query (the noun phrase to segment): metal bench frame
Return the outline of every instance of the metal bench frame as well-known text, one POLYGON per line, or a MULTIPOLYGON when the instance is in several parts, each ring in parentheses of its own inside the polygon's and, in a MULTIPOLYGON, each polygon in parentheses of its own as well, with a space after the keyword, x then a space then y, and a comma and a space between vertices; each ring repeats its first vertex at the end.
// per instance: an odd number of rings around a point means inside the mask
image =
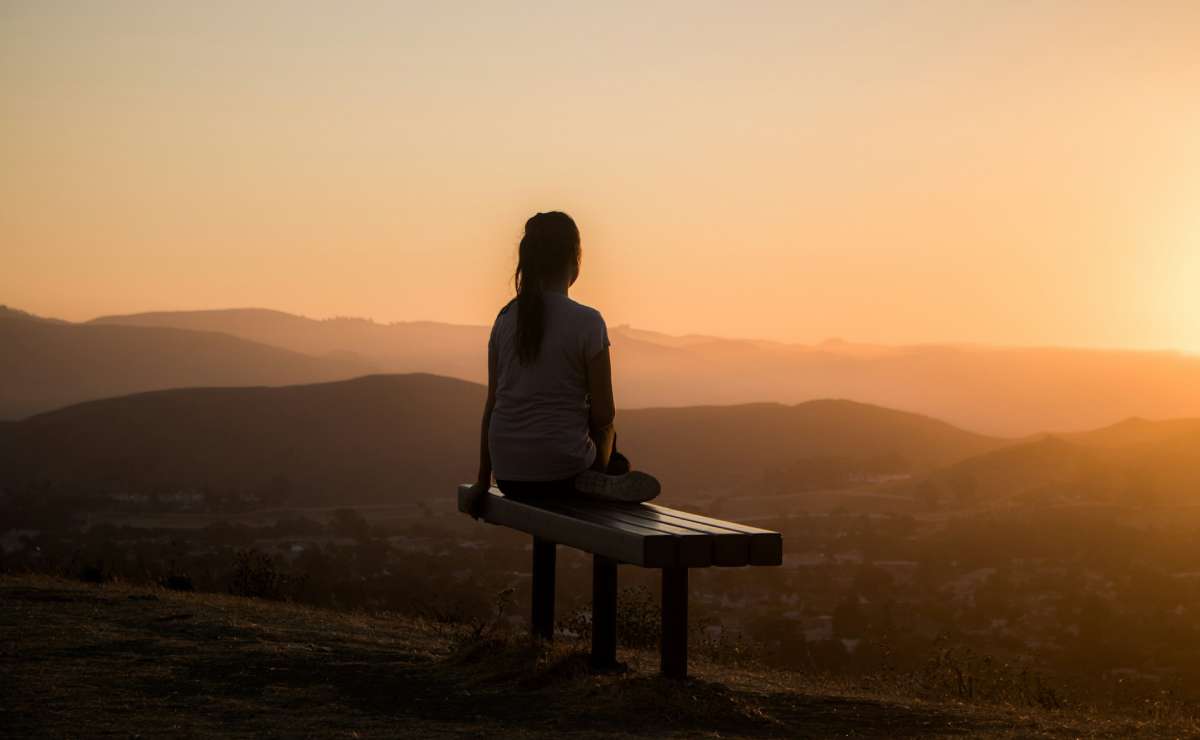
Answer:
MULTIPOLYGON (((616 666, 616 628, 618 565, 622 563, 662 569, 662 612, 661 669, 664 676, 682 679, 687 675, 687 627, 688 569, 698 567, 776 566, 782 564, 782 539, 780 533, 650 504, 628 504, 580 499, 531 502, 507 497, 494 487, 478 508, 481 520, 533 535, 531 618, 531 633, 546 640, 553 640, 554 624, 556 546, 561 543, 593 554, 592 663, 598 670, 616 666)), ((465 512, 469 484, 458 488, 459 510, 465 512)))

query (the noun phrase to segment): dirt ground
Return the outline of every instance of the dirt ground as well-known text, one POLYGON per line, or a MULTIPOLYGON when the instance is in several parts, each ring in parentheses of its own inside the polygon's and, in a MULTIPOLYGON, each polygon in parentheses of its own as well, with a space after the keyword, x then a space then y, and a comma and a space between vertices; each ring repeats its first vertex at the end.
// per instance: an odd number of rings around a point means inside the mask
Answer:
POLYGON ((631 670, 617 675, 592 675, 579 645, 546 646, 523 639, 468 639, 463 628, 398 617, 354 615, 249 599, 110 584, 98 586, 41 577, 0 577, 0 735, 16 737, 480 737, 877 737, 1192 737, 1187 727, 1156 726, 1070 713, 930 702, 821 688, 796 675, 694 662, 690 680, 677 683, 656 676, 656 655, 633 651, 621 653, 631 670))

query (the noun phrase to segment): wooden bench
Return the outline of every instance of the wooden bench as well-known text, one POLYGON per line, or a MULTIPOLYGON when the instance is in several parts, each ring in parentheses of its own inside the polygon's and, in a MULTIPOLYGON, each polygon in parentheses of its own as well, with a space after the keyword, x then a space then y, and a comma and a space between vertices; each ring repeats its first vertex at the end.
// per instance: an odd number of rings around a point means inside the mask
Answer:
MULTIPOLYGON (((534 502, 509 498, 493 486, 478 510, 482 520, 533 535, 531 628, 534 635, 548 640, 553 638, 554 618, 556 545, 561 544, 593 553, 592 662, 598 669, 616 665, 617 566, 621 563, 662 569, 661 668, 663 675, 677 679, 686 677, 688 569, 705 567, 776 566, 782 563, 782 539, 779 533, 650 504, 626 504, 577 498, 534 502)), ((459 510, 466 512, 468 484, 458 487, 459 510)))

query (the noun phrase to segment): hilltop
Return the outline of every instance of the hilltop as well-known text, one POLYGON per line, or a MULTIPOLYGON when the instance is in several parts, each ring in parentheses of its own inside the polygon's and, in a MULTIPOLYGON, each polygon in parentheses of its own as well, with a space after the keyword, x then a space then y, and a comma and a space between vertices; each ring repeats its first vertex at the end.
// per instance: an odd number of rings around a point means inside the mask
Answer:
POLYGON ((587 673, 581 645, 568 643, 547 649, 511 635, 472 639, 468 627, 394 615, 347 614, 268 601, 111 584, 100 587, 43 577, 0 576, 0 667, 7 680, 0 721, 14 736, 181 735, 200 737, 308 736, 313 737, 629 737, 831 737, 1128 737, 1194 734, 1196 726, 1165 720, 1152 724, 1077 711, 1047 711, 922 697, 899 686, 860 680, 856 686, 811 680, 802 675, 695 658, 690 680, 677 684, 657 677, 654 654, 623 650, 621 656, 632 670, 619 676, 587 673))

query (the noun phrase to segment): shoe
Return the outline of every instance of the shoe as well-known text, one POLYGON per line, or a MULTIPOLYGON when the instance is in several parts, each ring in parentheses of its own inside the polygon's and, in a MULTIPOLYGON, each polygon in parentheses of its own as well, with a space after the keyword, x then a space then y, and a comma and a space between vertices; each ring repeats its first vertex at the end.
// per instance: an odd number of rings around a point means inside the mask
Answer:
POLYGON ((604 472, 609 475, 623 475, 629 473, 631 469, 630 461, 621 453, 614 450, 611 454, 608 466, 604 472))
POLYGON ((575 490, 583 495, 605 500, 632 503, 648 501, 660 494, 661 486, 658 480, 649 474, 639 471, 632 471, 619 475, 610 475, 591 470, 587 470, 577 475, 574 482, 575 490))

